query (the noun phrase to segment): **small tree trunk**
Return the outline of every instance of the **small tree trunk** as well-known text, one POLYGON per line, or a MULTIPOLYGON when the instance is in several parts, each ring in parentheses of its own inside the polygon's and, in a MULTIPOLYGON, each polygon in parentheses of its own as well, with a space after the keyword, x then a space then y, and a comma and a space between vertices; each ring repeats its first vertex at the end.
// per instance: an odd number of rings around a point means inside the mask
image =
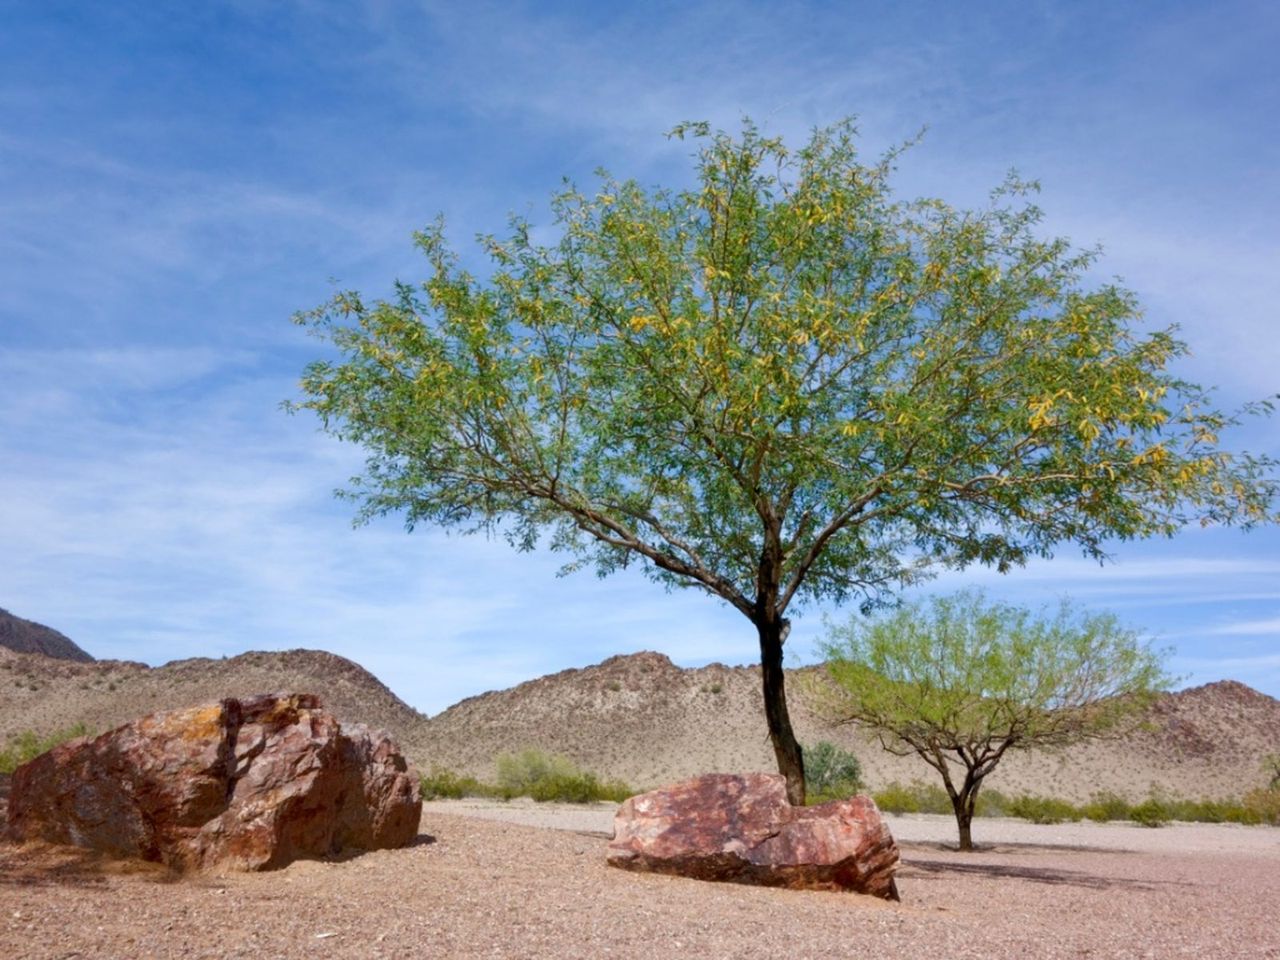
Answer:
POLYGON ((784 621, 777 617, 757 622, 761 654, 763 698, 768 729, 780 773, 786 778, 788 799, 794 805, 803 805, 805 801, 805 781, 802 751, 793 731, 786 702, 782 652, 784 621))
POLYGON ((959 836, 959 850, 964 851, 972 851, 973 847, 971 833, 971 828, 972 814, 957 808, 956 813, 959 836))
POLYGON ((951 798, 957 822, 959 835, 959 851, 973 851, 971 832, 971 825, 974 814, 977 792, 979 783, 974 781, 971 773, 958 793, 953 793, 951 798))

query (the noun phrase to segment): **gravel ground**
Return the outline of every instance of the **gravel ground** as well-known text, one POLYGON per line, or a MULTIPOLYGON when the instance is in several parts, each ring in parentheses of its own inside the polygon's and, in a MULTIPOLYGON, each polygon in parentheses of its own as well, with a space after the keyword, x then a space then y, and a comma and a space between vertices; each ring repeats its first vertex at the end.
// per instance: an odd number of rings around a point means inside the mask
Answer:
POLYGON ((457 802, 427 804, 419 843, 405 850, 377 852, 341 862, 299 862, 277 873, 172 879, 155 868, 100 863, 61 851, 0 847, 0 958, 360 958, 509 957, 910 958, 1280 958, 1276 906, 1280 901, 1280 830, 1179 824, 1162 830, 1083 824, 1043 828, 1014 821, 981 821, 975 835, 988 849, 965 855, 946 848, 955 827, 941 817, 896 817, 889 820, 903 847, 899 905, 853 895, 764 889, 632 874, 605 867, 603 855, 612 809, 457 802))

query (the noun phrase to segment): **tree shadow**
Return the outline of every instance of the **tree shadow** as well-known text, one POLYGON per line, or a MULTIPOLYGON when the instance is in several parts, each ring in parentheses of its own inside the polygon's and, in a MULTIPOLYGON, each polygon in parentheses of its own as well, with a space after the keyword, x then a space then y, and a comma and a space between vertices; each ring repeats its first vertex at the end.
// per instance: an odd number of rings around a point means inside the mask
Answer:
POLYGON ((898 874, 898 878, 915 880, 935 878, 940 879, 948 875, 959 876, 976 876, 997 879, 1012 879, 1057 886, 1071 886, 1094 890, 1123 889, 1142 891, 1154 891, 1161 886, 1176 885, 1189 885, 1184 881, 1161 881, 1155 882, 1117 877, 1106 877, 1082 871, 1053 867, 1039 867, 1002 863, 981 863, 969 861, 931 860, 913 858, 904 860, 898 874))
POLYGON ((993 843, 975 843, 973 849, 969 851, 960 850, 958 844, 941 841, 927 841, 916 840, 898 842, 901 850, 925 850, 956 854, 1032 854, 1041 852, 1062 853, 1116 854, 1123 855, 1141 852, 1131 848, 1104 848, 1082 844, 1062 844, 1022 841, 1005 841, 993 843))

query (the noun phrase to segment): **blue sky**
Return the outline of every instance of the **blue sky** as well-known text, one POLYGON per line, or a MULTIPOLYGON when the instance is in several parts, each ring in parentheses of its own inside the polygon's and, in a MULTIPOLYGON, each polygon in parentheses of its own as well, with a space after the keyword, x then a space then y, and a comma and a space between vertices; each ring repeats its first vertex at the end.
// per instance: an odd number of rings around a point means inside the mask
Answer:
MULTIPOLYGON (((362 456, 278 409, 318 347, 288 321, 341 286, 376 296, 424 274, 409 237, 442 211, 461 250, 476 232, 500 232, 511 210, 546 221, 546 199, 565 174, 586 184, 597 166, 652 184, 687 183, 689 146, 662 137, 677 120, 706 119, 731 130, 745 114, 788 139, 854 113, 871 155, 928 127, 924 143, 904 157, 897 182, 902 195, 934 194, 960 205, 979 202, 1011 167, 1042 181, 1049 230, 1106 250, 1099 277, 1120 276, 1142 299, 1150 325, 1179 323, 1194 352, 1182 369, 1230 407, 1280 391, 1280 123, 1280 10, 1274 3, 856 3, 446 4, 396 2, 6 3, 0 30, 0 607, 60 628, 96 656, 148 661, 297 647, 324 648, 362 662, 411 704, 433 713, 462 697, 620 653, 657 648, 682 664, 753 661, 754 632, 741 616, 695 593, 669 594, 636 576, 556 578, 557 556, 513 554, 503 542, 403 530, 392 520, 357 530, 330 492, 358 470, 362 456)), ((1114 563, 1101 569, 1071 551, 1003 577, 979 569, 934 581, 929 590, 979 583, 997 598, 1035 605, 1069 595, 1094 608, 1113 610, 1175 652, 1170 666, 1190 684, 1231 676, 1280 697, 1280 530, 1191 531, 1167 541, 1116 545, 1114 563)), ((1280 420, 1254 422, 1227 442, 1280 455, 1280 420)), ((822 611, 808 611, 788 642, 795 663, 811 659, 822 611)))

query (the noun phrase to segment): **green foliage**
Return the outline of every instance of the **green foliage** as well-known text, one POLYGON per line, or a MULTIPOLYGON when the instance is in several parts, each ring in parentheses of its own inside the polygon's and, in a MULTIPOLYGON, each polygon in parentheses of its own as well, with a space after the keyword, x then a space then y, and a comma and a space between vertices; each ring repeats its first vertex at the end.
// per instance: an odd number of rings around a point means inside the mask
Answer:
POLYGON ((534 749, 527 749, 515 754, 502 754, 497 759, 498 788, 509 796, 528 796, 538 801, 554 801, 584 803, 603 801, 621 802, 634 792, 626 785, 618 781, 601 783, 594 774, 582 771, 571 761, 561 756, 548 754, 534 749))
POLYGON ((855 755, 827 741, 821 741, 812 747, 803 748, 803 756, 807 791, 806 798, 808 803, 820 803, 849 797, 863 790, 861 766, 855 755))
POLYGON ((897 781, 893 781, 882 789, 873 793, 872 797, 878 807, 883 811, 891 813, 920 813, 949 814, 953 812, 952 804, 946 792, 935 784, 914 781, 908 785, 904 785, 897 781))
POLYGON ((474 797, 507 800, 524 795, 540 802, 590 803, 603 801, 620 802, 636 792, 620 781, 601 782, 594 774, 583 771, 566 758, 531 749, 515 754, 502 754, 497 759, 498 784, 487 784, 470 775, 462 775, 437 767, 420 780, 423 799, 456 799, 474 797))
MULTIPOLYGON (((1191 800, 1169 797, 1156 790, 1139 804, 1132 804, 1114 792, 1095 793, 1087 803, 1078 806, 1060 798, 1026 795, 1010 797, 989 788, 983 790, 976 802, 975 815, 981 817, 1013 816, 1039 824, 1075 822, 1085 818, 1098 822, 1132 822, 1151 827, 1163 826, 1172 821, 1212 823, 1268 824, 1280 826, 1280 790, 1257 789, 1250 792, 1241 800, 1191 800)), ((880 810, 891 813, 922 813, 951 814, 953 809, 946 792, 936 785, 915 781, 907 786, 895 781, 872 795, 880 810)))
POLYGON ((1270 461, 1221 453, 1216 435, 1232 419, 1207 407, 1204 391, 1165 372, 1186 350, 1168 331, 1138 332, 1136 298, 1116 285, 1085 288, 1096 255, 1039 236, 1040 211, 1026 200, 1035 186, 1011 179, 984 210, 958 211, 937 200, 901 202, 891 195, 892 156, 866 165, 858 155, 851 121, 817 132, 798 152, 746 125, 739 139, 690 123, 677 132, 703 141, 690 191, 651 190, 606 176, 592 194, 570 187, 553 198, 555 244, 538 245, 531 224, 515 218, 507 236, 482 238, 494 266, 483 281, 461 270, 439 223, 416 238, 429 266, 427 281, 370 304, 351 292, 295 319, 338 348, 343 359, 313 363, 303 378, 304 401, 332 432, 369 450, 367 475, 353 491, 365 517, 403 511, 408 521, 477 528, 509 518, 516 545, 530 548, 544 529, 555 545, 607 574, 639 555, 658 579, 697 583, 737 604, 754 598, 764 541, 779 544, 784 597, 840 597, 916 577, 907 552, 945 563, 1015 564, 1072 540, 1097 557, 1106 538, 1171 533, 1192 517, 1247 524, 1266 519, 1275 491, 1270 461))
POLYGON ((1023 795, 1012 800, 1008 807, 1008 814, 1039 824, 1055 824, 1069 821, 1073 822, 1081 819, 1081 813, 1077 808, 1068 802, 1052 798, 1027 795, 1023 795))
POLYGON ((1129 819, 1131 807, 1127 800, 1113 792, 1104 791, 1093 794, 1089 802, 1083 805, 1080 809, 1082 816, 1094 822, 1105 822, 1125 820, 1129 819))
POLYGON ((1253 822, 1263 823, 1275 826, 1280 826, 1280 787, 1263 789, 1261 788, 1252 790, 1245 794, 1242 803, 1245 810, 1253 822))
MULTIPOLYGON (((746 123, 738 138, 692 122, 672 132, 701 142, 690 190, 652 190, 604 175, 594 192, 570 187, 552 198, 553 225, 545 231, 515 217, 506 236, 481 238, 492 265, 481 280, 461 268, 439 222, 416 237, 427 264, 425 282, 397 284, 392 298, 370 302, 351 291, 295 318, 337 352, 306 367, 296 408, 313 410, 326 430, 367 450, 366 469, 348 491, 362 521, 389 514, 462 531, 500 531, 520 550, 544 543, 604 576, 633 563, 666 585, 699 587, 731 604, 758 628, 763 658, 778 657, 788 609, 807 600, 857 600, 868 605, 938 569, 979 563, 1005 570, 1070 542, 1099 559, 1108 540, 1172 534, 1190 520, 1247 526, 1270 521, 1278 486, 1273 459, 1225 452, 1217 436, 1238 417, 1214 410, 1204 389, 1169 372, 1187 349, 1168 330, 1140 331, 1137 298, 1117 285, 1092 285, 1096 254, 1041 235, 1042 213, 1028 200, 1035 187, 1011 177, 981 210, 959 211, 938 200, 898 201, 889 184, 896 153, 863 163, 852 120, 818 131, 796 151, 746 123)), ((799 755, 779 682, 767 688, 771 736, 794 789, 799 755)))
POLYGON ((1159 798, 1152 796, 1130 810, 1130 819, 1134 822, 1144 826, 1156 828, 1166 826, 1172 817, 1167 805, 1159 798))
POLYGON ((90 731, 86 724, 80 723, 69 728, 58 730, 45 737, 38 736, 34 731, 28 730, 10 737, 9 743, 0 753, 0 773, 10 774, 19 766, 60 744, 69 740, 88 735, 90 731))
POLYGON ((1141 709, 1170 682, 1161 670, 1160 657, 1110 615, 1085 615, 1064 602, 1053 615, 1039 615, 1024 609, 987 601, 980 593, 971 591, 909 604, 874 619, 855 619, 833 629, 823 648, 834 686, 826 686, 821 705, 833 719, 856 720, 913 752, 941 750, 957 756, 963 750, 984 758, 1002 749, 1064 745, 1110 732, 1141 709))
POLYGON ((482 783, 474 777, 461 775, 440 767, 433 767, 432 772, 421 777, 421 793, 424 800, 445 799, 460 799, 466 797, 498 797, 502 795, 497 788, 482 783))
POLYGON ((973 812, 984 780, 1009 750, 1064 745, 1120 732, 1170 682, 1161 669, 1159 656, 1110 616, 1083 614, 1064 602, 1054 615, 1037 615, 1023 609, 987 601, 979 592, 967 592, 907 605, 873 619, 855 619, 833 628, 824 649, 830 683, 813 685, 818 708, 832 721, 854 722, 876 733, 887 750, 903 755, 916 754, 939 774, 949 796, 954 796, 962 846, 966 845, 966 811, 973 812))

